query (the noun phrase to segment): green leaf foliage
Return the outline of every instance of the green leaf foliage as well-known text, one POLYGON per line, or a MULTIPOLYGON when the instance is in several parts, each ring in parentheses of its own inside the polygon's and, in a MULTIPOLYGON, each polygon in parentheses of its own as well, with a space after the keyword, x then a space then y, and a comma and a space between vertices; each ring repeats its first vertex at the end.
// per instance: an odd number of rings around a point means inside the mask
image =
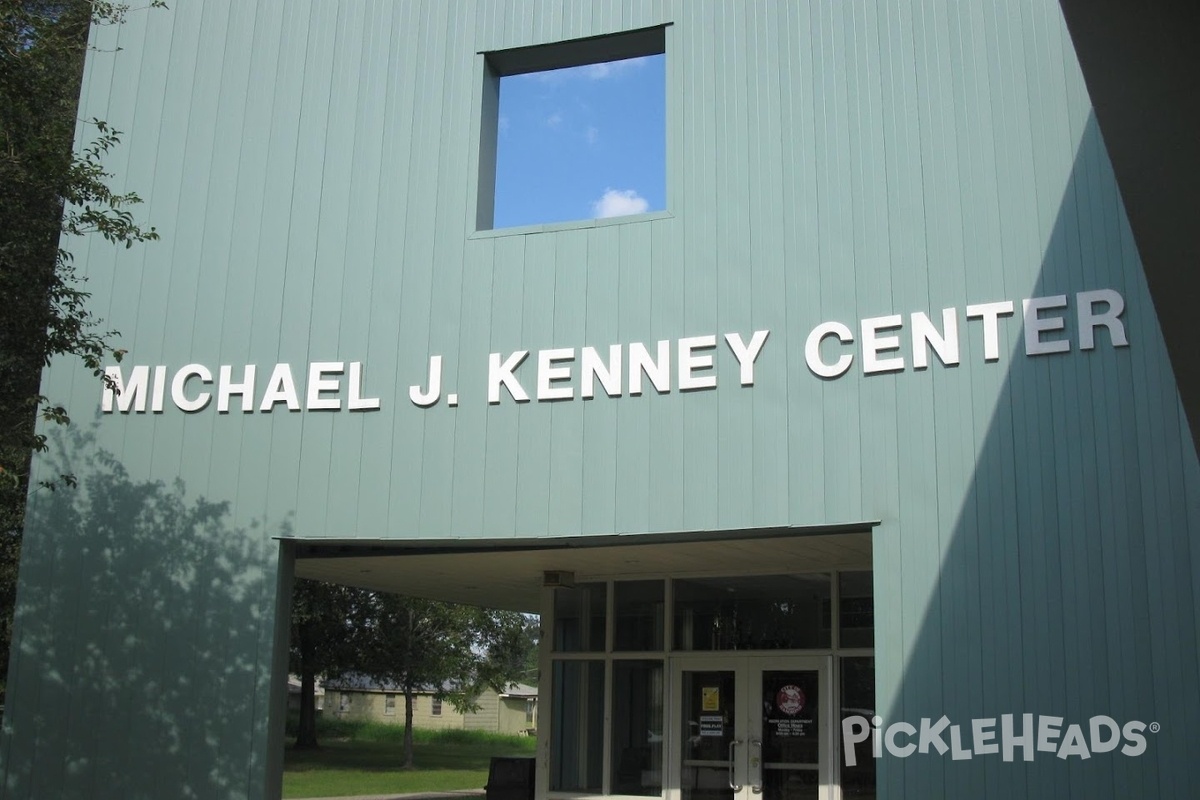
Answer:
POLYGON ((405 765, 413 768, 412 711, 413 694, 418 688, 433 689, 434 695, 448 700, 461 712, 475 709, 478 695, 488 685, 499 692, 518 679, 532 649, 536 649, 536 639, 529 636, 530 624, 525 615, 376 592, 355 634, 361 660, 357 671, 378 681, 399 686, 405 694, 405 765))
POLYGON ((290 655, 290 669, 301 678, 301 709, 296 731, 296 748, 303 749, 318 747, 313 691, 316 677, 335 678, 346 674, 395 687, 405 695, 405 762, 412 766, 412 699, 416 689, 433 690, 434 696, 447 700, 461 712, 477 708, 477 697, 488 686, 501 692, 514 682, 535 682, 538 618, 514 612, 490 610, 298 579, 293 592, 290 655))
MULTIPOLYGON (((141 226, 130 209, 141 202, 135 192, 112 189, 112 176, 103 168, 104 157, 120 144, 122 134, 103 120, 77 120, 77 103, 90 26, 120 24, 130 7, 118 3, 81 0, 0 0, 0 297, 5 311, 0 316, 0 658, 7 659, 16 576, 31 454, 48 448, 47 436, 36 427, 39 416, 45 425, 70 424, 68 408, 50 403, 39 391, 41 370, 58 356, 75 357, 100 382, 103 362, 120 359, 124 351, 112 344, 117 332, 108 330, 89 310, 86 282, 76 273, 70 248, 84 237, 99 237, 121 247, 159 238, 154 228, 141 226), (77 129, 84 146, 73 148, 77 129)), ((47 489, 73 486, 72 475, 46 477, 40 484, 47 489)))
POLYGON ((318 747, 315 702, 315 680, 320 677, 327 677, 356 669, 362 660, 357 647, 361 644, 355 632, 364 619, 371 602, 371 593, 364 590, 309 580, 298 579, 293 589, 289 657, 289 670, 301 678, 301 705, 295 746, 301 749, 318 747))

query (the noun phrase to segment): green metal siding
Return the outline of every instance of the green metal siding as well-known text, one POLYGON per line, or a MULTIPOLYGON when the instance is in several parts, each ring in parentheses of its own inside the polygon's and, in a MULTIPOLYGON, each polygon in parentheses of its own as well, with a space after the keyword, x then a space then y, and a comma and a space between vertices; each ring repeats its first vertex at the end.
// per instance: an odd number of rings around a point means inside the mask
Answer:
POLYGON ((129 364, 258 364, 260 388, 274 362, 361 361, 378 412, 327 412, 111 414, 88 420, 100 391, 74 363, 48 370, 45 392, 68 403, 92 440, 65 447, 87 487, 113 486, 123 505, 109 518, 102 502, 36 495, 27 540, 2 752, 7 796, 103 797, 119 775, 127 796, 270 796, 264 688, 270 680, 279 557, 271 536, 417 539, 528 537, 711 530, 883 520, 875 534, 879 711, 888 720, 1029 713, 1160 721, 1144 757, 1013 763, 918 756, 881 762, 883 797, 1184 796, 1198 708, 1195 577, 1200 472, 1121 202, 1056 3, 840 2, 182 2, 168 12, 132 13, 126 26, 96 32, 80 117, 102 117, 128 133, 110 163, 121 185, 139 191, 163 241, 117 253, 96 242, 77 247, 99 315, 121 332, 129 364), (668 213, 617 223, 475 233, 484 51, 667 24, 668 213), (532 392, 537 349, 645 342, 716 333, 717 390, 553 402, 486 404, 487 354, 534 350, 518 373, 532 392), (804 341, 816 323, 949 308, 958 308, 962 364, 884 374, 818 379, 804 365, 804 341), (1104 288, 1122 292, 1130 344, 1026 358, 1019 320, 1021 298, 1104 288), (1001 360, 984 364, 980 323, 962 318, 968 303, 1015 300, 1018 314, 1001 324, 1001 360), (444 392, 459 392, 460 406, 417 409, 406 397, 434 354, 445 357, 444 392), (770 329, 751 387, 743 387, 722 333, 770 329), (125 546, 129 517, 145 519, 131 562, 103 561, 125 546), (204 518, 190 529, 154 510, 165 504, 204 518), (159 567, 179 546, 197 561, 159 567), (215 698, 257 698, 230 710, 215 698), (200 699, 168 683, 205 687, 200 699))

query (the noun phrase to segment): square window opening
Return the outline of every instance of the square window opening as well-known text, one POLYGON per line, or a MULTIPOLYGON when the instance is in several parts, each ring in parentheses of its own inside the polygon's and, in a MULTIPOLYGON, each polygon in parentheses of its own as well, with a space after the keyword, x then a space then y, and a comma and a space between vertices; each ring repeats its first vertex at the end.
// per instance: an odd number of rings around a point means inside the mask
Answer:
POLYGON ((635 215, 666 210, 666 27, 659 27, 557 43, 486 53, 477 221, 478 230, 567 223, 635 215))

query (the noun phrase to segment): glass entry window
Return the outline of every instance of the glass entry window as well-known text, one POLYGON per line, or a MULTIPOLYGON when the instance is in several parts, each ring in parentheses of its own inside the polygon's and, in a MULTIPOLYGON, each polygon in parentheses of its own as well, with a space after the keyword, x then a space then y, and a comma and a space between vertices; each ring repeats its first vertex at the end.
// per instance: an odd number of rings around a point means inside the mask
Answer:
POLYGON ((763 670, 755 674, 760 692, 762 715, 756 736, 751 739, 749 781, 756 780, 765 796, 779 800, 816 800, 820 795, 822 760, 822 724, 829 725, 829 721, 821 719, 819 712, 829 710, 820 706, 821 670, 817 667, 807 669, 763 670), (755 746, 754 741, 760 741, 762 746, 755 746))
POLYGON ((714 670, 696 669, 682 671, 682 699, 678 730, 681 753, 681 787, 683 800, 721 800, 732 797, 732 782, 731 759, 735 758, 738 745, 737 718, 744 704, 738 704, 736 670, 714 670))
POLYGON ((730 656, 681 659, 676 665, 675 742, 671 767, 678 800, 823 800, 828 797, 833 735, 833 717, 827 657, 730 656))
POLYGON ((544 650, 541 665, 543 712, 540 716, 537 794, 555 798, 619 796, 684 800, 790 800, 875 797, 876 774, 869 743, 859 744, 856 767, 839 767, 841 717, 847 714, 874 715, 873 576, 869 570, 833 570, 807 573, 590 580, 548 589, 543 599, 544 650))

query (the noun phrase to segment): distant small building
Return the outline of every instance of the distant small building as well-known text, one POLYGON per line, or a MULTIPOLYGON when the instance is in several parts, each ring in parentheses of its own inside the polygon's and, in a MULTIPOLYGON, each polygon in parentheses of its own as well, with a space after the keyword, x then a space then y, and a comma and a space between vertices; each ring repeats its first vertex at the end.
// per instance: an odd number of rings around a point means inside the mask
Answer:
MULTIPOLYGON (((287 691, 288 693, 288 711, 297 711, 300 709, 301 685, 301 680, 299 676, 289 674, 287 691)), ((324 710, 324 698, 325 692, 321 680, 317 678, 314 693, 315 699, 315 707, 318 712, 324 710)))
MULTIPOLYGON (((413 728, 439 729, 456 728, 514 734, 533 733, 537 727, 537 688, 521 684, 511 684, 503 693, 487 688, 474 700, 478 708, 465 714, 458 711, 450 701, 436 696, 441 693, 429 687, 417 690, 414 696, 413 711, 413 728)), ((390 683, 382 683, 360 676, 346 676, 325 682, 326 712, 341 718, 370 720, 403 725, 405 715, 403 687, 390 683)))

